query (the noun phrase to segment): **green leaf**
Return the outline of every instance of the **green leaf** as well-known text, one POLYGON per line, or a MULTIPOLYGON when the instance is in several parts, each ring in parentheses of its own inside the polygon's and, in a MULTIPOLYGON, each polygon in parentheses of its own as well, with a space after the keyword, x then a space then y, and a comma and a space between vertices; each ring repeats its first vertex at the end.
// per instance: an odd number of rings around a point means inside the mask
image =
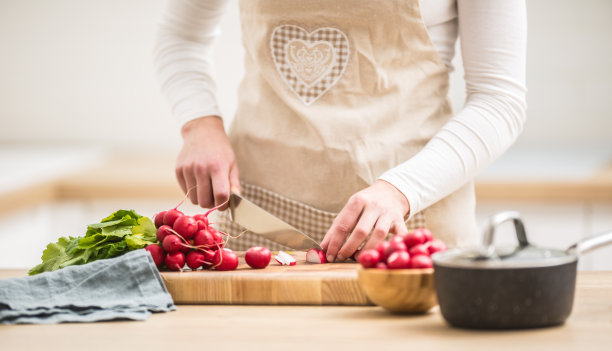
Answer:
POLYGON ((151 243, 155 242, 157 239, 157 230, 152 220, 147 217, 142 217, 138 219, 138 225, 132 228, 132 233, 135 235, 142 235, 143 239, 151 243))
POLYGON ((141 236, 130 235, 125 237, 125 241, 130 250, 133 250, 143 248, 150 243, 142 238, 141 236))
POLYGON ((75 256, 69 255, 66 249, 70 246, 74 246, 74 242, 77 242, 79 238, 68 237, 70 238, 60 237, 57 242, 48 244, 42 255, 42 263, 32 268, 28 273, 30 275, 35 275, 47 271, 51 271, 59 269, 63 263, 70 261, 75 257, 79 257, 80 252, 75 256))

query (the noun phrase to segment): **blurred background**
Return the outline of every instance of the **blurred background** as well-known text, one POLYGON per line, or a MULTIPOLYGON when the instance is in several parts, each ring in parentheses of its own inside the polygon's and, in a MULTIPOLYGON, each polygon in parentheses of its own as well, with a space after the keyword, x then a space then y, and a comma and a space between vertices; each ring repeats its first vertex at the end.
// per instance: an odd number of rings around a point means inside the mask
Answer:
MULTIPOLYGON (((134 208, 145 216, 174 206, 183 198, 174 179, 173 160, 181 145, 179 128, 160 92, 153 65, 153 43, 164 2, 159 0, 100 1, 54 0, 0 0, 0 268, 31 266, 38 263, 44 245, 62 235, 83 235, 86 224, 96 222, 118 208, 134 208)), ((531 238, 538 244, 563 248, 585 236, 612 228, 612 98, 606 95, 612 91, 612 20, 612 2, 607 0, 528 0, 528 118, 523 134, 512 148, 478 177, 478 220, 483 226, 487 216, 501 209, 515 209, 522 212, 531 238)), ((230 0, 231 4, 222 24, 222 31, 215 48, 218 100, 228 127, 236 107, 236 92, 243 70, 237 0, 230 0)), ((452 101, 457 111, 466 100, 460 52, 458 48, 454 64, 456 69, 451 78, 452 101)), ((612 247, 584 257, 580 269, 612 269, 612 247)), ((512 231, 505 227, 499 243, 513 243, 512 231)), ((194 206, 186 205, 186 212, 198 212, 194 206)))

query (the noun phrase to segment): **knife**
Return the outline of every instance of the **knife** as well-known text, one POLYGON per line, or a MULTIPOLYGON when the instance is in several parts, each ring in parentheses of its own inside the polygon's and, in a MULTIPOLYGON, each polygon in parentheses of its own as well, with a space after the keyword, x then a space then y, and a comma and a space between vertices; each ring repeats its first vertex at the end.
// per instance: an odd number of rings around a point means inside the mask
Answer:
POLYGON ((231 220, 252 232, 272 241, 296 250, 307 250, 312 248, 321 249, 320 245, 314 240, 294 227, 238 194, 231 193, 229 203, 231 220))

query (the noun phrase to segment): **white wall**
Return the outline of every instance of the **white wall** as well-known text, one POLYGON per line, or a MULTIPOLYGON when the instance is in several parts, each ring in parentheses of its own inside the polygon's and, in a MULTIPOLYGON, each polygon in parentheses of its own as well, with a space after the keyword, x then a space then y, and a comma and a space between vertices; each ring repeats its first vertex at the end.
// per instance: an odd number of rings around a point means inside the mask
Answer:
MULTIPOLYGON (((159 0, 100 1, 84 0, 1 0, 0 5, 0 117, 2 121, 0 142, 93 142, 106 145, 144 146, 153 145, 175 148, 180 144, 177 127, 169 115, 169 109, 160 94, 152 64, 152 46, 163 3, 159 0)), ((612 149, 612 99, 606 95, 612 90, 612 39, 612 22, 608 18, 612 10, 612 0, 533 0, 528 2, 528 79, 529 97, 528 123, 518 143, 530 145, 554 144, 573 145, 598 144, 612 149)), ((216 54, 220 105, 228 121, 232 117, 236 102, 236 88, 243 71, 237 1, 232 0, 230 9, 223 22, 223 34, 218 42, 216 54)), ((464 99, 462 72, 459 54, 452 82, 454 106, 460 107, 464 99)))

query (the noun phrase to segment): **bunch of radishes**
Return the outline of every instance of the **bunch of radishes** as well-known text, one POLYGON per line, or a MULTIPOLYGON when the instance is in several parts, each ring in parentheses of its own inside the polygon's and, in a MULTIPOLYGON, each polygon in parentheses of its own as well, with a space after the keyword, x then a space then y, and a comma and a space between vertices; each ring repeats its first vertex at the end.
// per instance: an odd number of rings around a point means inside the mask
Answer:
POLYGON ((434 239, 431 231, 426 228, 419 228, 406 235, 397 235, 386 241, 380 242, 375 249, 369 249, 359 253, 358 260, 364 268, 390 269, 433 268, 433 263, 430 257, 433 253, 446 250, 446 245, 440 239, 434 239))
MULTIPOLYGON (((165 266, 170 270, 177 271, 182 270, 185 264, 194 271, 200 268, 222 271, 235 270, 238 265, 238 256, 231 250, 224 247, 230 237, 229 235, 217 230, 209 223, 208 215, 218 208, 214 208, 203 214, 189 216, 174 208, 157 214, 154 218, 159 244, 148 245, 145 249, 150 252, 157 267, 165 266)), ((271 251, 265 247, 257 246, 249 249, 245 255, 245 260, 250 267, 259 269, 264 268, 269 264, 271 257, 271 251)))
POLYGON ((202 214, 188 216, 175 208, 156 214, 154 220, 157 231, 157 238, 160 244, 152 244, 145 247, 151 254, 156 265, 161 268, 164 264, 168 269, 176 271, 181 270, 186 263, 189 268, 195 270, 201 267, 208 269, 213 268, 217 270, 234 270, 238 265, 238 258, 234 252, 224 247, 227 235, 215 229, 209 224, 208 215, 217 208, 202 214))

